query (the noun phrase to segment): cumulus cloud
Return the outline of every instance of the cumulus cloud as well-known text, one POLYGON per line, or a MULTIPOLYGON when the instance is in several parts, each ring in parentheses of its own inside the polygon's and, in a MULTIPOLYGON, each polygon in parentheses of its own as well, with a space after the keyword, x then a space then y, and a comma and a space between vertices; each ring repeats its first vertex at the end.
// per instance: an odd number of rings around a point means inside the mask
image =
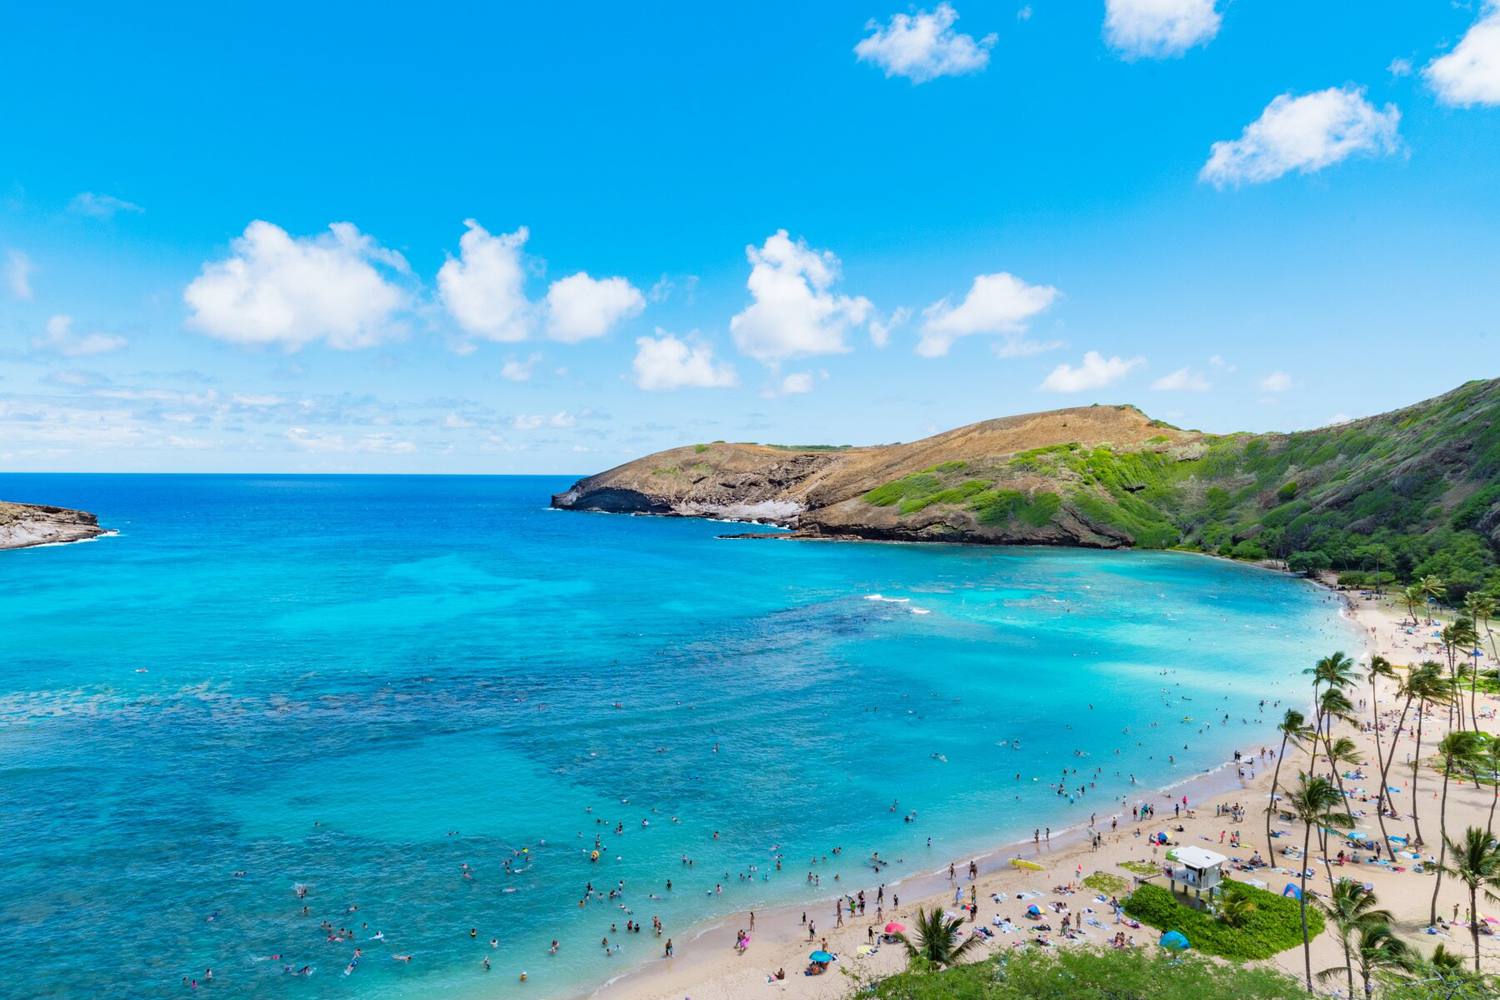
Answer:
POLYGON ((1333 88, 1295 97, 1289 93, 1278 95, 1237 140, 1215 142, 1198 178, 1221 189, 1227 186, 1272 181, 1294 170, 1305 174, 1317 172, 1357 153, 1377 155, 1395 152, 1400 146, 1398 131, 1400 112, 1393 103, 1379 110, 1365 100, 1363 88, 1333 88))
POLYGON ((555 340, 572 343, 604 335, 618 322, 640 314, 645 306, 645 297, 629 281, 621 277, 594 279, 583 271, 551 283, 546 298, 548 336, 555 340))
POLYGON ((748 246, 745 251, 752 268, 747 284, 754 302, 730 320, 730 331, 740 351, 768 365, 790 358, 848 351, 844 338, 846 330, 864 323, 873 309, 868 299, 833 294, 829 289, 839 278, 839 260, 832 252, 811 250, 803 240, 792 241, 784 228, 766 239, 762 247, 748 246))
POLYGON ((1063 393, 1074 393, 1102 388, 1120 380, 1145 362, 1142 358, 1123 359, 1117 356, 1106 358, 1096 351, 1087 351, 1080 366, 1075 367, 1067 363, 1060 364, 1042 381, 1040 389, 1063 393))
POLYGON ((923 313, 924 321, 916 351, 924 357, 945 356, 955 339, 976 334, 999 335, 1006 337, 1001 353, 1015 354, 1034 353, 1037 346, 1024 341, 1023 335, 1030 320, 1050 306, 1060 294, 1056 287, 1032 285, 1010 273, 1000 272, 975 277, 964 300, 955 307, 946 298, 927 307, 923 313))
POLYGON ((140 205, 106 194, 90 192, 81 192, 71 200, 68 207, 70 211, 76 214, 94 218, 105 219, 111 218, 120 213, 140 214, 145 211, 140 205))
POLYGON ((1429 85, 1444 103, 1457 106, 1500 105, 1500 2, 1490 0, 1485 5, 1480 19, 1476 21, 1452 51, 1433 60, 1423 71, 1429 85))
POLYGON ((512 420, 512 425, 515 429, 525 431, 535 430, 544 427, 558 429, 564 429, 574 427, 577 422, 577 416, 564 410, 550 415, 542 414, 524 414, 516 415, 512 420))
POLYGON ((889 316, 883 317, 876 315, 871 317, 868 327, 871 341, 877 347, 884 347, 889 342, 890 334, 895 330, 905 325, 911 317, 913 311, 907 307, 897 307, 889 316))
POLYGON ((28 255, 19 250, 11 249, 6 253, 5 279, 8 290, 15 299, 29 302, 33 297, 30 279, 35 269, 28 255))
POLYGON ((781 395, 791 395, 810 393, 814 386, 814 377, 812 372, 797 372, 786 375, 782 380, 779 391, 781 395))
POLYGON ((972 73, 983 69, 989 61, 989 51, 997 42, 997 35, 991 33, 980 39, 953 30, 959 15, 949 3, 940 3, 932 12, 919 10, 914 14, 896 13, 884 27, 873 19, 866 24, 866 30, 872 32, 855 46, 854 50, 859 60, 873 63, 883 69, 887 77, 904 76, 919 84, 942 76, 972 73))
POLYGON ((1287 373, 1276 371, 1263 378, 1260 382, 1260 387, 1263 391, 1277 393, 1288 391, 1292 386, 1292 379, 1287 373))
POLYGON ((187 326, 219 339, 244 344, 278 344, 291 351, 323 338, 334 348, 347 349, 371 346, 401 332, 392 316, 407 304, 405 292, 388 278, 389 271, 406 275, 411 272, 401 254, 382 248, 351 223, 333 223, 326 234, 298 239, 270 222, 255 220, 232 242, 230 258, 207 263, 183 293, 190 311, 187 326))
POLYGON ((1182 391, 1203 392, 1210 389, 1211 385, 1203 374, 1195 371, 1188 367, 1183 367, 1153 381, 1151 389, 1162 391, 1182 391))
POLYGON ((690 387, 715 388, 735 386, 738 380, 732 365, 716 363, 710 346, 702 343, 690 343, 658 328, 656 337, 641 337, 636 340, 637 352, 633 362, 634 380, 639 387, 646 390, 659 391, 690 387))
POLYGON ((1398 57, 1392 59, 1387 68, 1388 73, 1395 77, 1400 78, 1408 76, 1411 74, 1413 67, 1409 59, 1402 57, 1398 57))
POLYGON ((523 340, 529 335, 533 322, 533 309, 524 292, 525 270, 522 252, 530 232, 524 226, 509 234, 492 235, 473 219, 467 219, 464 224, 468 228, 460 240, 460 257, 448 259, 439 270, 438 281, 440 296, 449 313, 466 333, 491 341, 506 342, 523 340))
POLYGON ((302 450, 315 453, 358 453, 407 454, 416 451, 416 444, 409 440, 400 439, 389 433, 371 433, 356 437, 350 437, 337 433, 319 433, 305 427, 295 426, 285 431, 285 438, 292 444, 302 450))
POLYGON ((1215 0, 1106 0, 1104 32, 1108 44, 1128 58, 1154 58, 1176 56, 1195 46, 1209 41, 1218 33, 1222 17, 1216 9, 1215 0))
POLYGON ((510 381, 521 382, 529 381, 532 376, 533 368, 542 359, 542 355, 538 353, 532 353, 524 361, 509 357, 503 364, 500 371, 501 377, 510 381))
POLYGON ((73 319, 67 315, 54 315, 46 322, 46 335, 32 339, 32 349, 55 353, 67 357, 80 357, 101 354, 121 349, 128 344, 126 338, 111 334, 95 332, 84 334, 75 333, 72 328, 73 319))

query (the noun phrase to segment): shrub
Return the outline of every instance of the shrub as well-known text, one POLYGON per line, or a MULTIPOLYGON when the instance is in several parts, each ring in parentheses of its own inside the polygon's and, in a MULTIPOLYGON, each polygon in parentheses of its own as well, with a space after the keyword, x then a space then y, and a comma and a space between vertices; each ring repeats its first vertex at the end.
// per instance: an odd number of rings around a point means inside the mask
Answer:
MULTIPOLYGON (((1239 960, 1265 959, 1302 943, 1299 903, 1294 899, 1238 883, 1227 882, 1224 893, 1238 895, 1253 902, 1255 909, 1245 914, 1242 927, 1230 927, 1208 912, 1183 904, 1167 889, 1151 884, 1140 885, 1125 902, 1125 912, 1162 931, 1177 930, 1184 934, 1193 947, 1208 954, 1239 960)), ((1308 914, 1309 935, 1315 937, 1322 932, 1324 925, 1322 914, 1309 905, 1308 914)))

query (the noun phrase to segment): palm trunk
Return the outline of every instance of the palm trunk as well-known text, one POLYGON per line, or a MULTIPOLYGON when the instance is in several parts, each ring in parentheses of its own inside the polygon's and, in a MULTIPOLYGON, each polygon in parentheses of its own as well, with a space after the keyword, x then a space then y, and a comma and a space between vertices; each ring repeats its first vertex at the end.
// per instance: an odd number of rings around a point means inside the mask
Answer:
POLYGON ((1306 896, 1308 851, 1310 847, 1312 824, 1310 819, 1305 829, 1303 854, 1301 859, 1299 904, 1304 950, 1306 984, 1309 995, 1314 993, 1310 954, 1310 940, 1307 919, 1307 901, 1306 896))
POLYGON ((1348 981, 1348 997, 1352 998, 1354 994, 1354 982, 1353 969, 1349 944, 1346 937, 1343 942, 1343 946, 1346 964, 1346 970, 1348 981))
MULTIPOLYGON (((1381 766, 1384 758, 1379 730, 1378 700, 1377 691, 1377 677, 1372 671, 1370 675, 1371 687, 1371 711, 1377 762, 1377 766, 1381 766)), ((1382 780, 1377 795, 1377 819, 1388 853, 1391 847, 1384 817, 1384 803, 1386 792, 1386 787, 1382 780)))
POLYGON ((1424 841, 1420 827, 1418 801, 1418 782, 1420 767, 1420 754, 1426 702, 1424 698, 1419 704, 1419 714, 1416 735, 1416 751, 1413 764, 1412 783, 1412 819, 1416 845, 1422 845, 1424 841))
MULTIPOLYGON (((1389 800, 1388 785, 1389 772, 1394 760, 1399 742, 1400 736, 1413 698, 1409 695, 1406 700, 1399 718, 1397 727, 1393 732, 1392 744, 1388 755, 1381 765, 1381 784, 1377 800, 1378 811, 1383 819, 1383 810, 1379 807, 1389 800)), ((1382 822, 1382 833, 1385 839, 1388 859, 1394 859, 1394 854, 1389 836, 1382 822)))
POLYGON ((1500 771, 1492 771, 1492 777, 1494 784, 1492 795, 1492 803, 1488 814, 1486 830, 1487 835, 1493 836, 1493 822, 1497 801, 1500 801, 1500 771))
MULTIPOLYGON (((1270 801, 1266 816, 1266 832, 1268 848, 1267 861, 1268 865, 1274 858, 1274 850, 1272 834, 1272 814, 1276 808, 1276 794, 1279 778, 1279 772, 1286 749, 1289 734, 1284 731, 1280 750, 1273 773, 1273 780, 1270 792, 1270 801)), ((1499 782, 1496 788, 1500 788, 1499 782)))
POLYGON ((1446 799, 1449 781, 1449 776, 1452 766, 1452 755, 1448 753, 1445 757, 1444 777, 1440 807, 1440 849, 1430 915, 1429 925, 1435 925, 1437 918, 1437 901, 1441 884, 1447 844, 1446 835, 1446 799))

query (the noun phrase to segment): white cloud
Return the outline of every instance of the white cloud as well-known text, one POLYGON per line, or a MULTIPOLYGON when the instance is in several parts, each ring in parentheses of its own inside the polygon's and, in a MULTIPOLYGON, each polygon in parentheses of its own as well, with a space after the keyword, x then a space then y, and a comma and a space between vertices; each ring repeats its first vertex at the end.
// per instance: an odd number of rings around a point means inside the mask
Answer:
POLYGON ((120 213, 140 214, 144 212, 143 208, 136 204, 110 195, 91 192, 81 192, 73 198, 68 206, 70 212, 94 218, 109 219, 120 213))
POLYGON ((456 412, 450 412, 443 418, 442 425, 445 429, 457 430, 473 428, 475 423, 456 412))
POLYGON ((337 349, 368 347, 402 332, 392 315, 406 305, 406 294, 378 268, 409 274, 409 267, 399 253, 382 248, 350 223, 333 223, 328 234, 298 239, 272 223, 255 220, 232 243, 229 259, 207 263, 183 293, 191 312, 186 325, 219 339, 244 344, 279 344, 292 351, 321 338, 337 349))
POLYGON ((876 64, 884 69, 886 77, 903 76, 918 84, 943 76, 978 72, 989 62, 989 51, 997 42, 997 35, 990 33, 977 41, 973 36, 953 31, 959 15, 949 3, 940 3, 931 13, 919 10, 914 14, 895 14, 884 27, 872 19, 865 26, 871 33, 854 47, 858 59, 876 64))
POLYGON ((460 240, 460 258, 448 258, 438 272, 438 284, 441 297, 449 312, 465 332, 491 341, 508 342, 526 339, 531 330, 533 309, 524 292, 525 272, 522 250, 530 232, 524 226, 509 234, 493 235, 472 218, 464 222, 467 230, 460 240))
POLYGON ((233 402, 241 406, 253 408, 262 408, 280 406, 287 402, 283 397, 269 394, 234 393, 231 397, 233 402))
POLYGON ((35 269, 28 255, 19 250, 12 249, 7 251, 5 273, 6 283, 12 297, 22 301, 30 301, 33 297, 30 279, 35 269))
POLYGON ((1033 10, 1031 4, 1026 4, 1017 10, 1017 20, 1022 22, 1029 21, 1033 15, 1033 10))
POLYGON ((1468 31, 1452 51, 1433 60, 1423 71, 1428 83, 1443 103, 1460 106, 1500 104, 1500 2, 1490 0, 1485 5, 1483 15, 1468 31))
POLYGON ((1237 365, 1229 362, 1220 355, 1216 354, 1208 358, 1210 366, 1231 373, 1237 371, 1237 365))
POLYGON ((1144 358, 1123 359, 1117 356, 1105 358, 1095 351, 1087 351, 1084 356, 1081 365, 1076 368, 1068 363, 1059 364, 1041 383, 1040 389, 1064 393, 1072 393, 1103 388, 1123 378, 1136 368, 1144 364, 1144 358))
POLYGON ((1031 285, 1007 271, 975 277, 965 299, 956 308, 946 298, 926 307, 917 353, 925 357, 945 356, 955 339, 976 334, 997 334, 1007 337, 1002 350, 1008 353, 1029 353, 1022 337, 1030 320, 1050 306, 1060 294, 1056 287, 1031 285))
POLYGON ((413 441, 399 439, 388 433, 373 433, 354 438, 348 438, 341 434, 328 434, 315 432, 303 427, 291 427, 285 433, 286 439, 297 447, 305 451, 317 453, 361 453, 406 454, 417 450, 413 441))
POLYGON ((641 337, 636 340, 638 350, 633 363, 634 379, 640 388, 653 391, 692 387, 714 388, 735 386, 738 380, 734 368, 727 364, 715 364, 711 347, 706 344, 691 344, 658 328, 656 337, 641 337))
POLYGON ((1284 372, 1277 371, 1268 375, 1260 381, 1259 385, 1263 391, 1279 393, 1289 390, 1292 386, 1292 378, 1284 372))
POLYGON ((1222 17, 1215 8, 1215 0, 1107 0, 1104 29, 1107 43, 1129 58, 1145 57, 1152 58, 1176 56, 1197 45, 1208 42, 1218 33, 1222 17))
POLYGON ((686 301, 691 305, 699 280, 699 276, 690 274, 673 277, 664 273, 652 286, 648 293, 650 302, 659 304, 664 302, 680 291, 686 301))
POLYGON ((804 394, 811 392, 814 386, 814 377, 812 372, 797 372, 786 375, 782 381, 780 388, 780 395, 786 395, 804 394))
POLYGON ((532 376, 534 366, 542 359, 542 354, 534 353, 523 361, 513 358, 507 359, 503 364, 500 371, 501 377, 509 381, 520 382, 529 381, 532 376))
POLYGON ((1314 173, 1357 153, 1376 155, 1395 152, 1399 147, 1399 111, 1393 103, 1380 110, 1365 100, 1363 88, 1332 88, 1296 97, 1287 92, 1276 97, 1237 140, 1215 142, 1198 178, 1217 187, 1274 180, 1291 171, 1314 173))
POLYGON ((1398 57, 1391 60, 1387 67, 1388 73, 1394 77, 1400 78, 1405 77, 1410 75, 1413 69, 1412 63, 1409 59, 1402 57, 1398 57))
POLYGON ((645 298, 629 281, 621 277, 594 279, 583 271, 551 283, 546 297, 548 334, 552 339, 571 343, 604 335, 618 322, 640 314, 645 306, 645 298))
POLYGON ((811 250, 802 239, 793 242, 784 228, 766 239, 762 247, 747 246, 746 255, 752 266, 747 286, 755 302, 731 319, 730 331, 740 351, 764 363, 773 364, 789 358, 847 351, 844 335, 848 327, 862 325, 873 309, 866 298, 835 295, 828 290, 839 277, 839 260, 832 252, 811 250))
POLYGON ((47 321, 45 336, 32 339, 31 343, 34 350, 54 352, 66 357, 79 357, 100 354, 120 349, 128 345, 125 337, 97 332, 77 335, 72 329, 72 317, 65 315, 54 315, 47 321))
POLYGON ((889 341, 890 333, 908 323, 913 311, 907 307, 898 307, 888 317, 872 316, 868 324, 870 337, 875 346, 883 348, 889 341))
POLYGON ((573 414, 566 411, 560 411, 552 415, 540 414, 521 414, 514 417, 511 424, 516 430, 528 431, 546 427, 558 429, 564 429, 574 427, 577 422, 577 417, 573 414))
POLYGON ((1184 391, 1203 392, 1210 389, 1211 385, 1203 375, 1187 367, 1183 367, 1157 379, 1152 383, 1151 388, 1155 390, 1166 391, 1184 391))

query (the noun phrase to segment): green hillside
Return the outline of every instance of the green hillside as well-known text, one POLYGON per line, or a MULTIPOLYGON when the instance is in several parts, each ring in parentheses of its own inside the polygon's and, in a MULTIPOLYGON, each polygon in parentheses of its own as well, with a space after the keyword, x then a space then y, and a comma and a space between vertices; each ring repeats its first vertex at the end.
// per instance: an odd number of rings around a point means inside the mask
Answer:
POLYGON ((950 511, 983 524, 1023 527, 1069 516, 1128 544, 1144 547, 1186 547, 1244 559, 1282 558, 1299 569, 1334 568, 1351 584, 1438 574, 1448 583, 1450 598, 1480 586, 1500 583, 1500 380, 1470 382, 1449 393, 1408 408, 1331 427, 1289 434, 1184 435, 1172 428, 1133 451, 1064 443, 989 459, 945 462, 866 491, 862 502, 909 518, 950 511))

